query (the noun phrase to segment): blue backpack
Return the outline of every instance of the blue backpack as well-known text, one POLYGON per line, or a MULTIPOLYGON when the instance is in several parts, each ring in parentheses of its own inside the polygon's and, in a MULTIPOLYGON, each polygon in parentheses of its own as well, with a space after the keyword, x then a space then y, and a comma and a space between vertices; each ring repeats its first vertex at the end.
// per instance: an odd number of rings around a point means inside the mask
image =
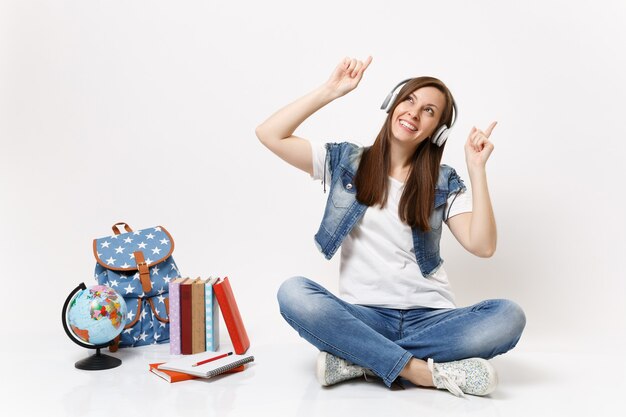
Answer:
POLYGON ((93 240, 93 250, 97 263, 95 269, 95 277, 99 285, 105 285, 116 290, 125 300, 128 310, 127 322, 121 334, 111 346, 109 350, 114 351, 119 347, 130 347, 169 342, 169 310, 168 285, 171 280, 181 276, 171 255, 175 245, 170 234, 161 226, 137 231, 133 231, 128 224, 121 222, 112 226, 114 235, 93 240), (123 226, 126 233, 121 233, 119 226, 123 226))

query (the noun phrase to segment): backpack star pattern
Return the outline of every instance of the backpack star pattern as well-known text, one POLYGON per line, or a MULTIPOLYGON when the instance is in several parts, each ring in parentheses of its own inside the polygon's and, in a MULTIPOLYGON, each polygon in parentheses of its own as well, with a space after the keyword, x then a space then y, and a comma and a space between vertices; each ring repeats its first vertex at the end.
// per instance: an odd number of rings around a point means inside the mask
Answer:
POLYGON ((95 269, 95 278, 100 285, 105 285, 114 289, 123 296, 128 308, 127 323, 120 339, 119 347, 127 347, 169 342, 169 324, 167 307, 169 282, 181 276, 171 255, 175 244, 169 234, 162 226, 94 239, 93 249, 97 262, 95 269), (135 252, 142 252, 149 271, 151 289, 146 293, 143 289, 135 256, 135 252))

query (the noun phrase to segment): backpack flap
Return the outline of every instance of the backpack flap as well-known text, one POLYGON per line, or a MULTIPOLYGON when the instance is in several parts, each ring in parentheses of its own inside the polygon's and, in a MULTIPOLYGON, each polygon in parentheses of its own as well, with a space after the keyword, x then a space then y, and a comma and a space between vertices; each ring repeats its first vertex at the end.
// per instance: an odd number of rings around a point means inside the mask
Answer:
MULTIPOLYGON (((135 296, 146 296, 155 289, 160 290, 164 287, 167 292, 167 283, 171 279, 169 275, 178 276, 178 272, 173 259, 170 258, 174 248, 174 243, 172 238, 165 228, 158 226, 157 227, 113 235, 93 240, 93 250, 97 263, 102 269, 97 268, 96 274, 103 269, 113 273, 108 276, 118 276, 123 280, 130 277, 139 278, 141 285, 134 290, 135 296), (161 273, 166 273, 173 269, 172 273, 160 278, 161 273), (158 280, 150 279, 158 276, 158 280)), ((131 293, 123 294, 126 298, 131 293)))

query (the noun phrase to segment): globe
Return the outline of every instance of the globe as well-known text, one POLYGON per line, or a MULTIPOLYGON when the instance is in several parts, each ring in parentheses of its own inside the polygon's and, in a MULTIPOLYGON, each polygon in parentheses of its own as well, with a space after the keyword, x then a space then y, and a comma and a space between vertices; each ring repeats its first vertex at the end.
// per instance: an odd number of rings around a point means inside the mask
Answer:
POLYGON ((108 346, 124 329, 127 319, 127 306, 122 296, 110 287, 99 285, 87 287, 82 283, 70 293, 65 302, 62 313, 63 326, 67 334, 74 342, 83 347, 97 350, 96 354, 84 360, 76 362, 75 366, 80 369, 94 370, 111 368, 121 364, 121 360, 100 353, 100 348, 108 346))
POLYGON ((78 292, 70 302, 68 313, 68 323, 73 334, 84 342, 97 345, 110 342, 122 332, 127 318, 127 308, 123 297, 111 288, 101 285, 95 285, 78 292))

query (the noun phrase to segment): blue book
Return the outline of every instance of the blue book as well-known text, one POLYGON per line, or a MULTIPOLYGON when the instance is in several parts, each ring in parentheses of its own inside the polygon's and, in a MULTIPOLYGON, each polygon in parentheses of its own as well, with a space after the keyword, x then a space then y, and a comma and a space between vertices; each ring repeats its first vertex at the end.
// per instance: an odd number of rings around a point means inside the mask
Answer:
POLYGON ((219 308, 213 289, 213 284, 217 282, 218 278, 209 277, 205 282, 205 315, 206 331, 205 330, 206 337, 206 351, 217 351, 219 348, 219 308))

